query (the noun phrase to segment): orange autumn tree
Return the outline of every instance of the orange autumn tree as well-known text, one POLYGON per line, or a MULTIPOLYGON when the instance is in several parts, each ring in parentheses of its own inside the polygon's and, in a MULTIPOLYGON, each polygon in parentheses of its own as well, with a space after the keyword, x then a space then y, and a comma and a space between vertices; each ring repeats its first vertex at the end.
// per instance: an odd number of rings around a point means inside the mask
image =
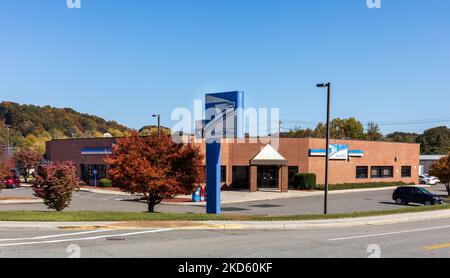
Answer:
POLYGON ((1 158, 0 161, 0 192, 6 186, 5 183, 5 179, 10 176, 11 176, 11 169, 13 168, 13 164, 11 160, 9 159, 1 158))
POLYGON ((444 183, 448 193, 450 196, 450 154, 442 158, 431 166, 430 171, 429 170, 430 175, 436 176, 443 183, 444 183))
POLYGON ((202 164, 203 157, 199 148, 189 144, 185 145, 173 142, 170 135, 163 134, 160 136, 155 135, 142 137, 135 133, 126 137, 118 139, 112 150, 112 154, 106 160, 110 166, 108 173, 112 181, 123 190, 132 194, 139 193, 147 197, 148 211, 153 213, 156 206, 164 199, 174 198, 177 194, 189 194, 193 192, 195 185, 204 181, 205 176, 202 164))

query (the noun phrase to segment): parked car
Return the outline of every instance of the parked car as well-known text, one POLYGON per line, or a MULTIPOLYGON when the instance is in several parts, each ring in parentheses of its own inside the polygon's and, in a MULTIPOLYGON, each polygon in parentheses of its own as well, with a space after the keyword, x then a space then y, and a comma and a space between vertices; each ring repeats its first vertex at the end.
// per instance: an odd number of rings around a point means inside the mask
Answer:
POLYGON ((427 205, 435 205, 444 203, 444 199, 440 196, 434 194, 423 188, 417 187, 407 186, 405 187, 400 187, 395 190, 393 194, 393 200, 399 205, 406 205, 410 203, 415 203, 427 205))
POLYGON ((419 175, 419 183, 423 185, 435 185, 439 183, 440 182, 438 178, 436 177, 425 174, 423 175, 419 175))

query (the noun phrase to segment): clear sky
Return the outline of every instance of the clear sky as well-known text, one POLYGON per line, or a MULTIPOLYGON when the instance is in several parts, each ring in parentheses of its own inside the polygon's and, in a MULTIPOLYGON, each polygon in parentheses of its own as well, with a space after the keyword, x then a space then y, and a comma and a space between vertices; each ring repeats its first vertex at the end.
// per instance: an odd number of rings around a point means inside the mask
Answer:
POLYGON ((152 113, 162 113, 162 124, 171 126, 170 113, 175 107, 193 108, 193 99, 203 99, 204 93, 237 90, 246 91, 246 107, 279 107, 285 127, 311 127, 312 123, 324 120, 325 92, 314 88, 317 82, 333 81, 333 117, 355 117, 364 122, 373 121, 384 124, 395 123, 381 126, 384 133, 396 130, 420 132, 435 125, 450 125, 450 69, 450 0, 382 0, 382 9, 368 9, 365 0, 94 0, 81 0, 82 9, 67 9, 65 0, 2 0, 0 6, 0 99, 29 104, 71 107, 82 112, 98 115, 135 128, 153 123, 152 113), (440 123, 400 124, 396 122, 422 121, 427 119, 447 119, 440 123))

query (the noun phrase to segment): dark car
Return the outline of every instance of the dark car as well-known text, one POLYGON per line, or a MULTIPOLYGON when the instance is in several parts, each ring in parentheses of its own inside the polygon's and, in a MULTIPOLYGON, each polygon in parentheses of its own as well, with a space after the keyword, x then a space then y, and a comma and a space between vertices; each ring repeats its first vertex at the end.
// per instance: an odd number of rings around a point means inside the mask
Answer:
POLYGON ((410 203, 415 203, 427 205, 435 205, 444 203, 444 199, 440 196, 433 194, 427 190, 423 188, 419 187, 414 187, 408 186, 410 187, 400 187, 395 190, 393 194, 393 200, 399 205, 406 205, 410 203))

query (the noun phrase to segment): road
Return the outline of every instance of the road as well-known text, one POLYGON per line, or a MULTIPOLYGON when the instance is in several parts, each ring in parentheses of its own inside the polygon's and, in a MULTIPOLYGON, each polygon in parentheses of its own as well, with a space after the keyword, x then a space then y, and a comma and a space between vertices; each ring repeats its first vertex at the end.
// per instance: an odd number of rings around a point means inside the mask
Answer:
MULTIPOLYGON (((323 212, 323 196, 308 197, 260 201, 223 205, 222 208, 224 214, 265 215, 289 215, 312 214, 319 214, 323 212)), ((339 194, 334 194, 329 196, 329 213, 346 213, 360 211, 390 210, 400 208, 392 201, 392 189, 387 190, 339 194)), ((118 195, 112 195, 84 192, 76 192, 71 205, 66 211, 78 211, 82 210, 95 211, 115 211, 138 212, 144 211, 148 208, 145 203, 136 201, 136 198, 118 195)), ((163 204, 156 207, 158 212, 205 213, 205 207, 201 206, 163 204)), ((42 204, 18 204, 14 205, 0 205, 0 211, 5 210, 35 210, 44 211, 48 209, 42 204)), ((0 196, 32 196, 32 191, 28 188, 21 188, 13 190, 2 190, 0 196)), ((443 186, 436 186, 428 189, 437 194, 445 194, 446 192, 443 186)))
POLYGON ((84 231, 0 230, 0 257, 9 258, 36 257, 55 258, 72 256, 86 258, 125 258, 129 257, 150 258, 228 258, 232 257, 245 258, 364 258, 371 256, 386 258, 418 258, 450 257, 450 219, 409 223, 336 229, 292 230, 288 231, 250 230, 173 230, 169 229, 151 230, 90 230, 84 231))

